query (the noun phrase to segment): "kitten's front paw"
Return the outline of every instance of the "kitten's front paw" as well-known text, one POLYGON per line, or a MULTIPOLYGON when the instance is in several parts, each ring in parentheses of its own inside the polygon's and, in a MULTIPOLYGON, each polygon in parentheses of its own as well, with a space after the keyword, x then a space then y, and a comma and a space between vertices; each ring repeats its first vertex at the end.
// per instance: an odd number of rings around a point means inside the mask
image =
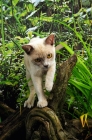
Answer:
POLYGON ((34 97, 31 101, 28 97, 28 100, 25 101, 24 106, 25 107, 30 108, 34 106, 34 103, 35 99, 34 97))
POLYGON ((48 104, 47 100, 45 99, 38 101, 37 106, 37 107, 42 108, 47 106, 48 104))
POLYGON ((51 91, 53 86, 53 82, 46 82, 45 87, 47 91, 51 91))

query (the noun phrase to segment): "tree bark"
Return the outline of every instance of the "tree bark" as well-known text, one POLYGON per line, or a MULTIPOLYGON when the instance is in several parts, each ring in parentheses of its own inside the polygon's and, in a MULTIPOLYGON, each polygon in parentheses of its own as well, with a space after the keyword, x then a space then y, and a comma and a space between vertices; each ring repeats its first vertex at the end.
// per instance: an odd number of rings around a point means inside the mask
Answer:
POLYGON ((49 100, 49 104, 50 108, 52 108, 57 114, 57 110, 59 113, 59 111, 61 112, 63 108, 63 105, 65 101, 66 91, 68 83, 68 81, 71 75, 72 70, 75 65, 77 61, 77 59, 76 55, 73 55, 73 56, 68 59, 68 60, 64 62, 60 65, 58 67, 57 71, 56 80, 54 84, 53 88, 50 94, 49 100))
POLYGON ((20 111, 18 110, 14 113, 13 113, 4 121, 0 124, 1 128, 0 129, 0 140, 25 140, 25 134, 26 136, 25 131, 25 120, 26 116, 30 110, 26 108, 27 109, 23 109, 20 115, 20 111))
POLYGON ((40 109, 39 108, 35 108, 32 110, 31 110, 27 116, 26 121, 26 140, 30 140, 32 136, 32 128, 35 124, 35 123, 39 121, 40 122, 42 123, 46 130, 49 140, 63 140, 67 139, 65 137, 64 131, 58 118, 54 111, 47 107, 40 109))

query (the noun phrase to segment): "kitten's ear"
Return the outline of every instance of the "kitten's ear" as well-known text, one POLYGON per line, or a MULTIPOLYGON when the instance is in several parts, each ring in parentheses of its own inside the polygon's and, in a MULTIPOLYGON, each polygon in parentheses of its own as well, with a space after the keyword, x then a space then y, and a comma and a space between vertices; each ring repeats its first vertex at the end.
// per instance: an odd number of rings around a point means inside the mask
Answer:
POLYGON ((46 38, 45 42, 46 44, 53 45, 55 42, 55 34, 51 34, 46 38))
POLYGON ((27 44, 25 45, 23 45, 22 48, 28 55, 33 51, 33 47, 31 45, 27 44))

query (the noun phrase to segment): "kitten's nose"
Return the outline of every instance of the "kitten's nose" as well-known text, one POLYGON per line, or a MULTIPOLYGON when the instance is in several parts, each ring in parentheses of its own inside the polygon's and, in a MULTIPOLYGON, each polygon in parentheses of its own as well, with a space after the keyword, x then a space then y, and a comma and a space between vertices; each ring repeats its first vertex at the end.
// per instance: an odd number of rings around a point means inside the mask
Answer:
POLYGON ((45 68, 48 68, 48 65, 44 65, 45 68))

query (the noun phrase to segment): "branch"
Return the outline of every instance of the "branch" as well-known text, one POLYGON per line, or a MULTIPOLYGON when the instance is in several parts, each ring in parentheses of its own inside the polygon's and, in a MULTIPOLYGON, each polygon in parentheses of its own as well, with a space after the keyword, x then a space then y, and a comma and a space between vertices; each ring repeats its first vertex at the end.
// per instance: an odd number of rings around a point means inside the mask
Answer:
POLYGON ((0 102, 0 115, 4 118, 8 117, 10 115, 16 111, 14 110, 2 102, 0 102))
POLYGON ((68 81, 71 75, 72 70, 75 65, 77 61, 77 58, 75 54, 74 55, 70 57, 67 61, 63 62, 61 66, 60 64, 57 70, 56 79, 56 80, 54 84, 53 88, 50 94, 49 101, 49 105, 56 113, 60 107, 61 110, 63 107, 63 106, 65 99, 66 91, 68 83, 68 81))

